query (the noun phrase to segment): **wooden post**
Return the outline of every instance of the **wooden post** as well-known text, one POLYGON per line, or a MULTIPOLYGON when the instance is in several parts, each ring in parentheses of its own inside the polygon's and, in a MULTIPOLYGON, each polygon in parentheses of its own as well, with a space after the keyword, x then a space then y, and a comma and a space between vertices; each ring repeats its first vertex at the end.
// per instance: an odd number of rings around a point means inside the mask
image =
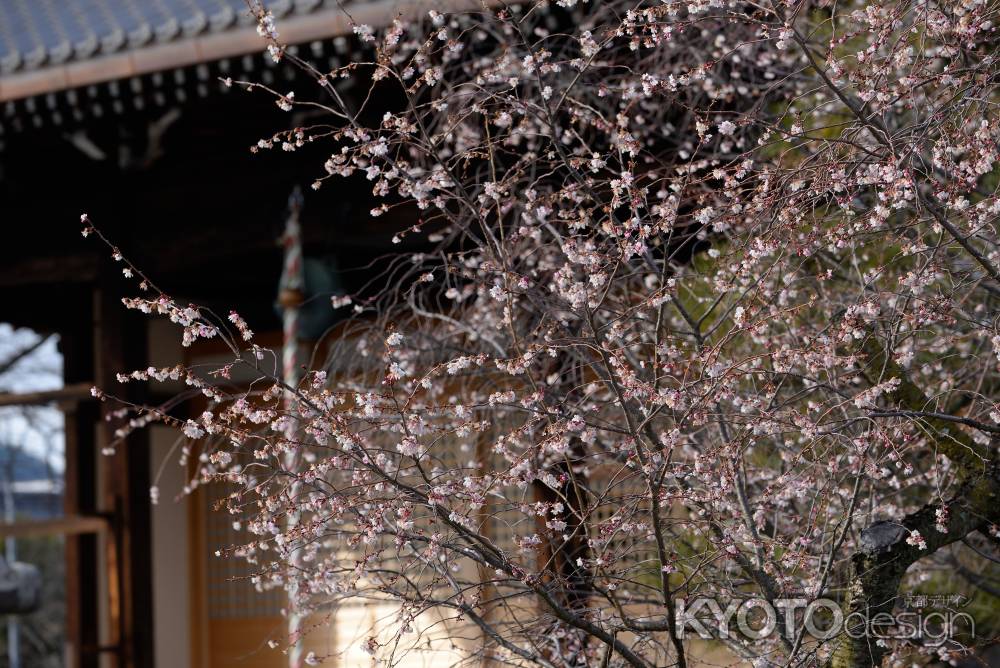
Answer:
MULTIPOLYGON (((488 625, 494 621, 496 604, 495 600, 498 594, 496 587, 491 582, 494 577, 493 570, 482 564, 477 564, 481 585, 480 589, 481 605, 481 616, 488 625)), ((493 469, 489 464, 493 456, 492 449, 494 434, 489 431, 478 433, 476 444, 476 455, 477 475, 484 476, 493 469)), ((483 523, 482 534, 490 540, 494 540, 493 521, 492 515, 493 507, 488 495, 479 514, 479 521, 483 523)), ((480 668, 495 668, 499 663, 489 650, 490 638, 482 631, 483 647, 483 653, 480 664, 480 668)))
MULTIPOLYGON (((98 668, 98 654, 87 650, 98 646, 97 536, 93 534, 69 535, 65 540, 67 617, 66 622, 66 668, 98 668)), ((96 514, 96 425, 99 415, 96 403, 73 403, 64 406, 65 434, 65 472, 64 511, 68 516, 96 514)), ((77 324, 74 330, 61 333, 60 347, 64 360, 64 381, 68 384, 93 378, 93 331, 90 304, 85 300, 76 300, 80 311, 72 321, 77 324)))
MULTIPOLYGON (((118 665, 122 668, 146 668, 153 665, 152 570, 151 521, 149 503, 149 437, 146 429, 131 434, 115 447, 113 454, 101 456, 103 506, 112 516, 112 529, 105 544, 107 565, 111 644, 118 647, 118 665)), ((123 386, 117 383, 116 374, 147 366, 146 323, 140 316, 127 313, 118 294, 122 290, 108 279, 94 292, 96 377, 98 386, 115 389, 117 394, 133 402, 142 402, 145 388, 134 383, 123 386)), ((105 418, 119 407, 107 402, 102 404, 103 417, 100 430, 101 449, 110 446, 121 420, 105 418)))

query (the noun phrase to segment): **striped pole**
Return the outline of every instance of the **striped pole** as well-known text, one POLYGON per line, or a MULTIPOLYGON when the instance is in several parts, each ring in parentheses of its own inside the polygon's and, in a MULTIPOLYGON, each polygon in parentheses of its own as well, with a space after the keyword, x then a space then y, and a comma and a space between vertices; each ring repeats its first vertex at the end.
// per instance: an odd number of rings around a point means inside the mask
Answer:
MULTIPOLYGON (((299 217, 302 200, 301 191, 296 187, 289 200, 289 214, 282 239, 284 254, 284 265, 280 285, 279 301, 283 310, 283 348, 282 352, 283 380, 287 387, 297 388, 300 381, 298 329, 299 311, 304 299, 304 282, 303 278, 301 232, 299 217)), ((302 668, 302 642, 299 636, 303 620, 297 609, 298 605, 296 600, 297 584, 288 583, 287 617, 289 637, 292 643, 288 650, 289 668, 302 668)), ((298 424, 295 419, 296 401, 293 392, 286 391, 285 413, 293 419, 288 419, 284 436, 289 445, 283 456, 283 466, 286 471, 295 471, 299 460, 298 452, 291 444, 295 442, 298 424)), ((290 512, 286 516, 286 528, 292 528, 298 523, 298 513, 290 512)), ((293 482, 289 492, 293 499, 298 495, 298 485, 293 482)), ((296 571, 298 556, 293 552, 289 566, 296 571)))

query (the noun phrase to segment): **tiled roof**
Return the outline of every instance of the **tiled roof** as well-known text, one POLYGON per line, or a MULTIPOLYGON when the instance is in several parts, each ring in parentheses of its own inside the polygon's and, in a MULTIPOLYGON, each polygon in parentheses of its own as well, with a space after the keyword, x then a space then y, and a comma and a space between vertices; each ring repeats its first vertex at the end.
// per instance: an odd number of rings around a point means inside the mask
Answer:
MULTIPOLYGON (((221 33, 253 24, 246 0, 0 0, 0 76, 43 69, 121 52, 146 48, 211 33, 221 33)), ((325 4, 335 5, 334 0, 271 0, 264 3, 277 17, 310 13, 325 4)))

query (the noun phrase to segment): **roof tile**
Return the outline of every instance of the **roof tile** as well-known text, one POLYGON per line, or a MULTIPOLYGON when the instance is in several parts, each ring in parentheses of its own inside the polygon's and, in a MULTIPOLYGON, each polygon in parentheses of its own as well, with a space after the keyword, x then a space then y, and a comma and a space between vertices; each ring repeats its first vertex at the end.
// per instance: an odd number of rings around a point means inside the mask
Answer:
MULTIPOLYGON (((245 0, 0 0, 0 75, 39 69, 74 61, 82 61, 124 49, 135 50, 185 39, 206 33, 221 33, 252 22, 245 0)), ((309 13, 335 0, 271 0, 265 3, 276 16, 309 13)))

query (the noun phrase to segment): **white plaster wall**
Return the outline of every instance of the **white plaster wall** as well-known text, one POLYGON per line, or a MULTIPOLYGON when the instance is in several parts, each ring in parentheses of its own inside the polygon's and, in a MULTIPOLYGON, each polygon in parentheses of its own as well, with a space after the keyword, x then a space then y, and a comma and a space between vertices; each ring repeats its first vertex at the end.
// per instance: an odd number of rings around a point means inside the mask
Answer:
POLYGON ((188 668, 191 664, 189 542, 188 519, 188 500, 175 501, 175 497, 184 485, 184 469, 177 464, 177 452, 170 453, 179 433, 175 430, 162 426, 153 426, 150 434, 151 446, 150 479, 154 481, 159 474, 160 503, 151 507, 153 569, 153 591, 154 655, 157 668, 188 668))

